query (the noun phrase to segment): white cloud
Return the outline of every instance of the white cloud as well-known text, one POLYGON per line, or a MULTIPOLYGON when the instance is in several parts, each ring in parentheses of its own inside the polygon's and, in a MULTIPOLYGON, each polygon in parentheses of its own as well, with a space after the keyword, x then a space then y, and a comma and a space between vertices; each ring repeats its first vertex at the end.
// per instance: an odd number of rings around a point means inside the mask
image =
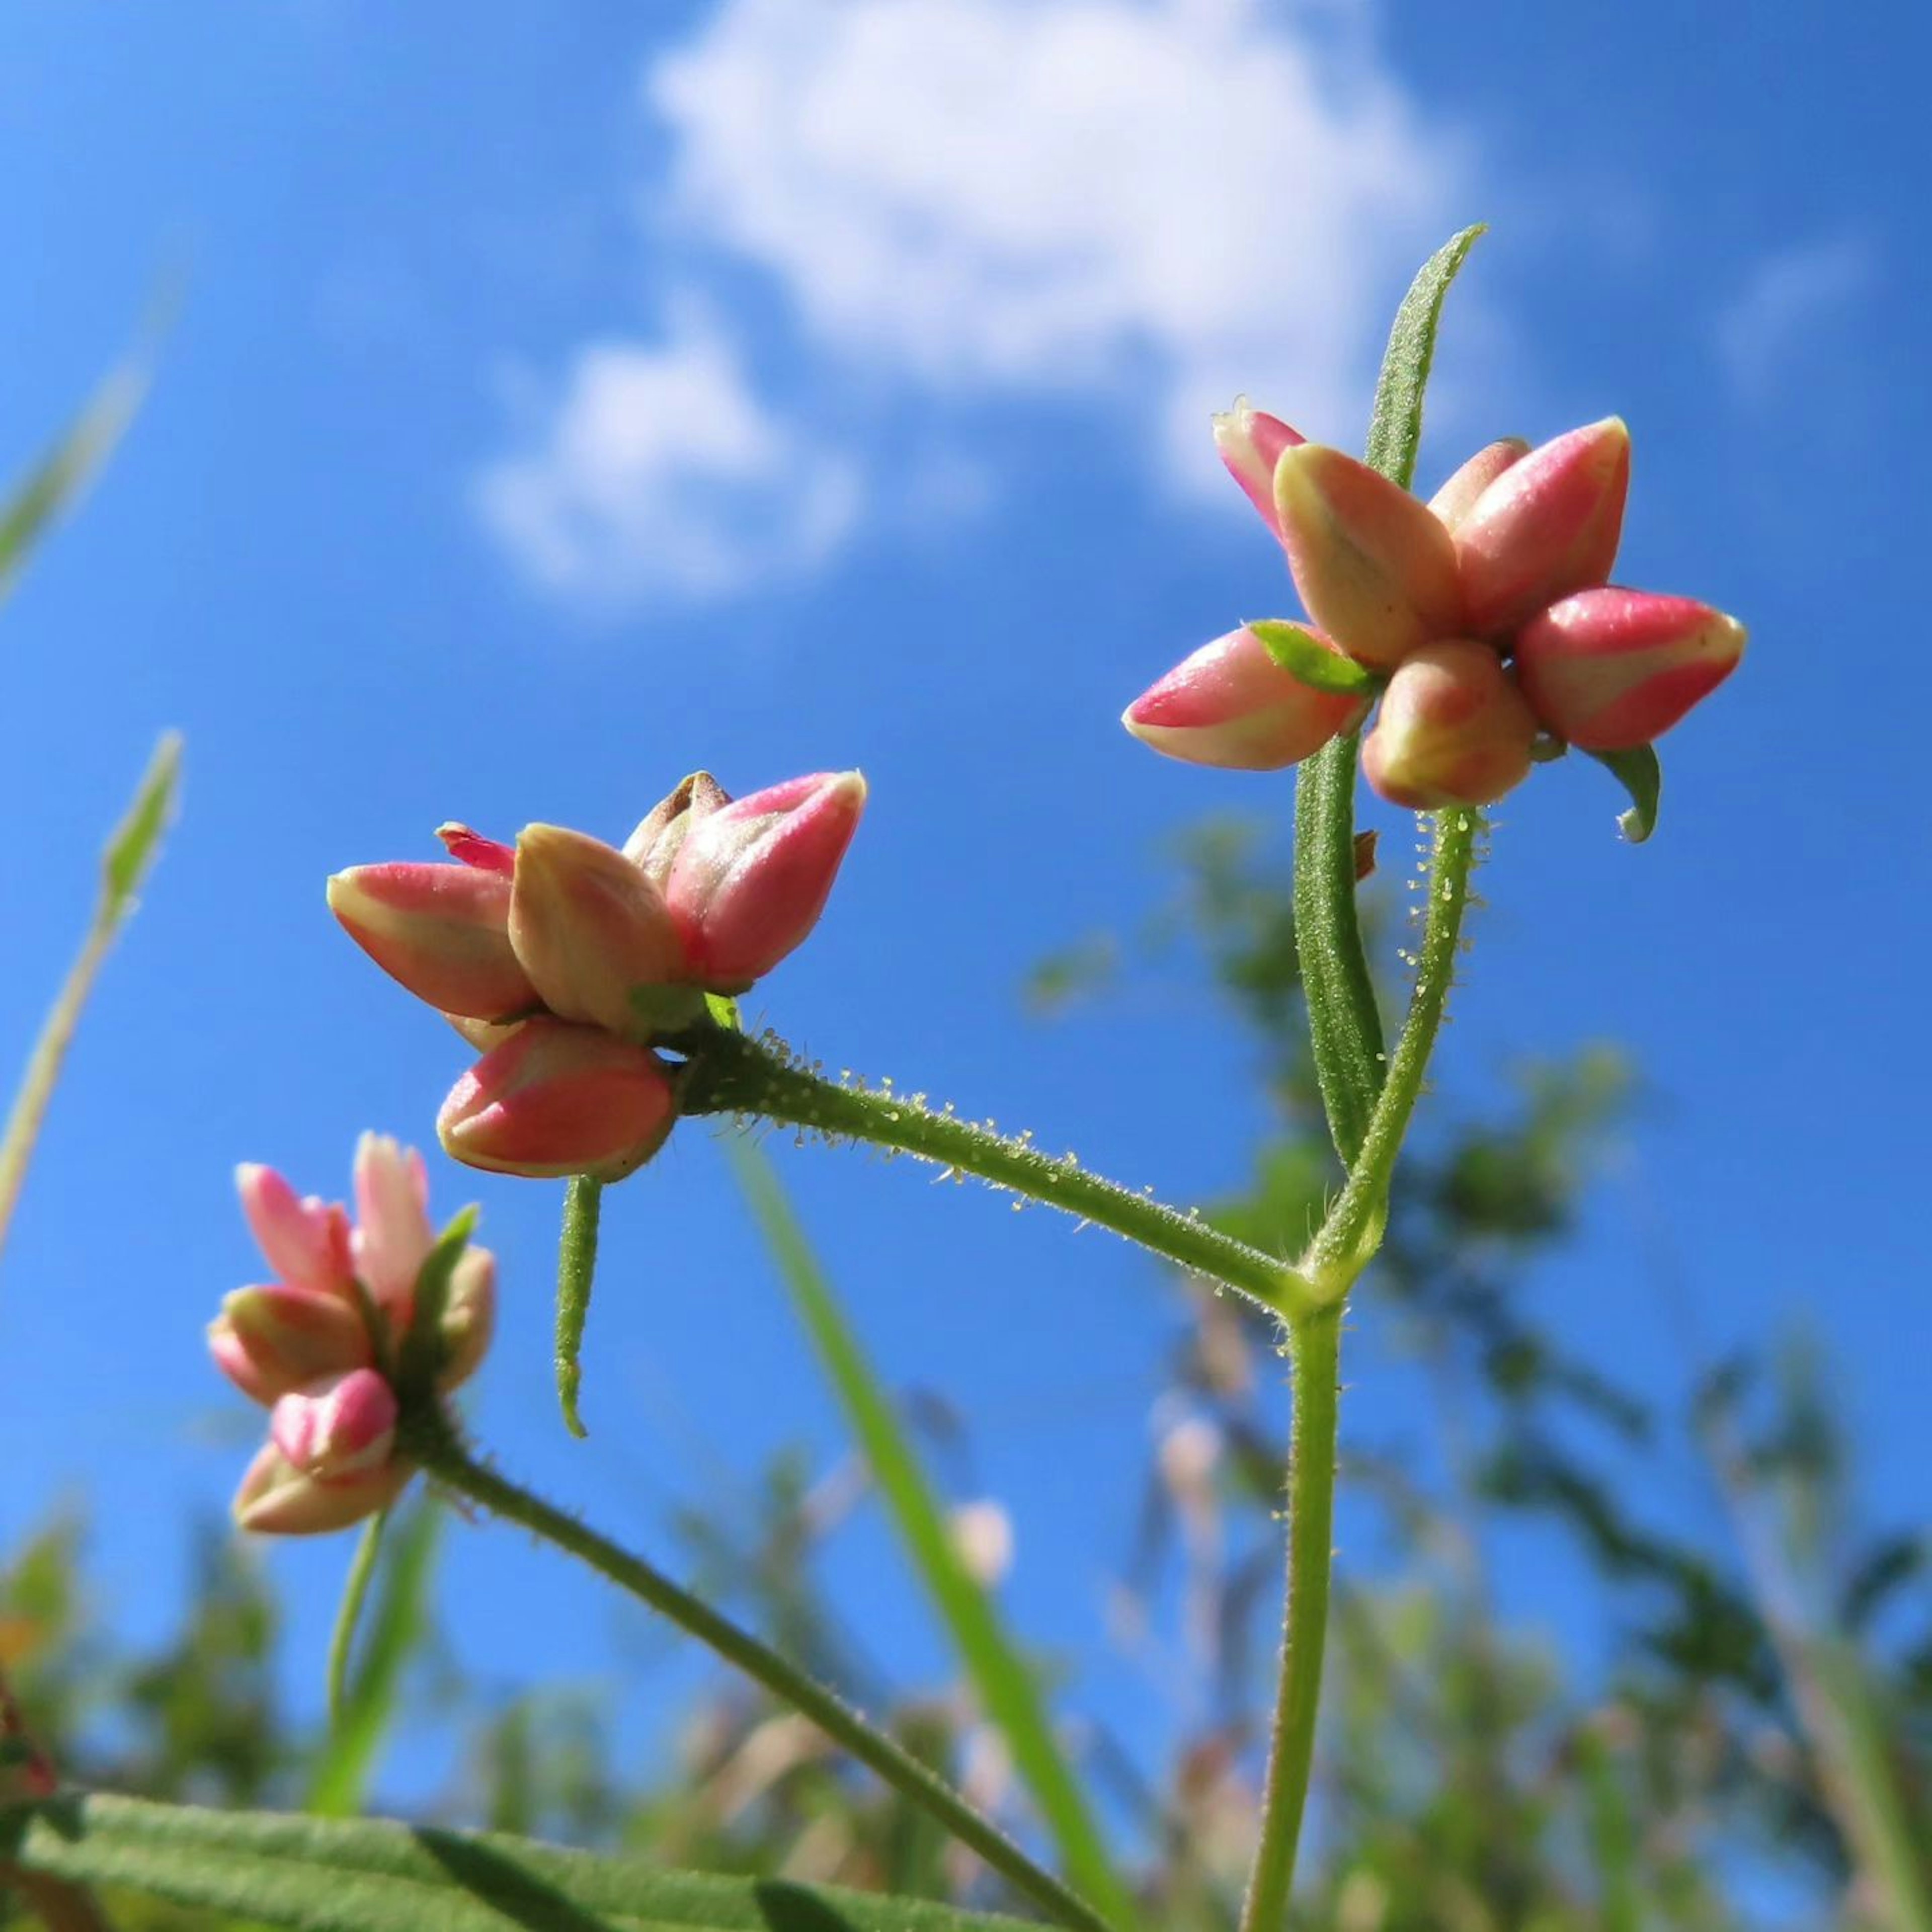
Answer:
POLYGON ((1875 251, 1862 237, 1841 236, 1791 247, 1760 260, 1736 298, 1724 309, 1716 321, 1715 340, 1719 357, 1739 398, 1754 404, 1769 400, 1785 378, 1803 380, 1807 358, 1847 323, 1876 288, 1878 267, 1875 251))
POLYGON ((689 321, 663 343, 609 339, 580 346, 557 394, 536 410, 524 447, 490 464, 476 480, 476 504, 485 523, 539 584, 586 604, 610 605, 717 596, 811 568, 844 538, 857 514, 857 478, 843 458, 818 451, 758 400, 728 344, 706 324, 689 321))
MULTIPOLYGON (((1117 423, 1124 460, 1187 488, 1216 477, 1206 418, 1243 391, 1317 435, 1358 436, 1388 314, 1414 264, 1468 213, 1473 159, 1462 138, 1426 118, 1378 55, 1369 0, 722 0, 689 38, 646 63, 642 99, 668 138, 667 173, 648 193, 647 239, 668 248, 688 294, 749 268, 776 296, 788 355, 819 408, 837 394, 924 406, 928 422, 985 399, 1047 394, 1105 412, 1117 423)), ((719 343, 700 335, 657 350, 614 343, 582 348, 533 446, 490 470, 480 494, 490 524, 539 580, 581 595, 624 601, 666 586, 699 596, 827 556, 855 523, 862 488, 850 463, 820 456, 797 476, 806 440, 754 397, 719 343)), ((904 514, 917 496, 901 468, 873 496, 904 514)), ((972 476, 977 459, 940 452, 940 471, 972 476)))

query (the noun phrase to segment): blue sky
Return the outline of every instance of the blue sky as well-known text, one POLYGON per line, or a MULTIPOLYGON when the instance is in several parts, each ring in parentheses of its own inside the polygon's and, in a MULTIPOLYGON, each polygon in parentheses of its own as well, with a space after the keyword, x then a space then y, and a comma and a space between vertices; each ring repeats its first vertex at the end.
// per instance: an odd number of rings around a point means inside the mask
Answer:
MULTIPOLYGON (((202 1324, 226 1287, 251 1275, 228 1176, 238 1159, 280 1165, 301 1186, 338 1192, 357 1130, 427 1139, 460 1046, 368 967, 328 922, 321 882, 358 860, 424 853, 446 817, 506 834, 538 818, 618 836, 688 769, 737 789, 855 764, 872 808, 830 912, 758 1012, 828 1061, 945 1095, 1174 1198, 1204 1197, 1238 1174, 1257 1118, 1236 1040, 1195 1032, 1193 1011, 1095 1010, 1052 1029, 1028 1024, 1016 988, 1043 951, 1134 919, 1157 891, 1152 855, 1171 831, 1213 810, 1274 814, 1286 780, 1210 775, 1160 763, 1119 730, 1120 706, 1172 661, 1239 618, 1292 607, 1274 548, 1214 468, 1205 413, 1240 388, 1313 434, 1359 442, 1367 385, 1397 293, 1420 256, 1476 218, 1494 224, 1452 301, 1421 480, 1430 487, 1478 442, 1618 412, 1636 439, 1622 576, 1739 614, 1754 641, 1742 674, 1667 745, 1665 823, 1641 851, 1621 847, 1591 769, 1543 772, 1502 814, 1439 1104, 1479 1106, 1510 1056, 1622 1042, 1660 1099, 1582 1247, 1548 1274, 1561 1324, 1584 1352, 1663 1390, 1681 1383, 1674 1318, 1654 1280, 1661 1240, 1714 1348, 1808 1316, 1832 1341, 1880 1501, 1922 1508, 1922 1365, 1932 1333, 1915 1203, 1922 1190, 1923 706, 1932 692, 1918 640, 1928 407, 1919 367, 1928 242, 1910 9, 1891 16, 1883 58, 1823 7, 1487 8, 1244 0, 718 0, 646 10, 356 1, 10 8, 0 23, 0 448, 20 460, 128 338, 157 280, 185 268, 188 298, 150 404, 84 514, 51 542, 0 618, 14 836, 0 896, 10 936, 0 1059, 22 1056, 85 920, 100 834, 158 731, 188 739, 188 811, 73 1056, 0 1276, 0 1548, 67 1495, 83 1496, 103 1606, 133 1630, 164 1628, 184 1556, 184 1512, 220 1508, 238 1472, 248 1421, 206 1367, 202 1324)), ((893 1380, 942 1387, 974 1420, 979 1477, 1018 1520, 1015 1612, 1030 1632, 1090 1660, 1075 1690, 1091 1708, 1145 1694, 1138 1665, 1106 1653, 1103 1608, 1172 1318, 1155 1276, 1126 1250, 910 1172, 775 1149, 893 1380)), ((580 1448, 554 1414, 548 1325, 553 1191, 433 1165, 444 1208, 478 1198, 506 1286, 503 1332, 476 1415, 512 1467, 623 1532, 836 1423, 800 1351, 720 1160, 700 1127, 610 1199, 580 1448)), ((512 1681, 552 1648, 611 1655, 617 1621, 512 1536, 456 1539, 446 1617, 466 1659, 512 1681)), ((913 1678, 938 1652, 863 1528, 844 1560, 886 1654, 913 1678)), ((345 1550, 278 1550, 299 1659, 316 1660, 345 1550)), ((1570 1602, 1546 1556, 1526 1550, 1514 1606, 1532 1624, 1560 1624, 1570 1602)), ((1400 1420, 1399 1399, 1357 1384, 1352 1426, 1400 1420)))

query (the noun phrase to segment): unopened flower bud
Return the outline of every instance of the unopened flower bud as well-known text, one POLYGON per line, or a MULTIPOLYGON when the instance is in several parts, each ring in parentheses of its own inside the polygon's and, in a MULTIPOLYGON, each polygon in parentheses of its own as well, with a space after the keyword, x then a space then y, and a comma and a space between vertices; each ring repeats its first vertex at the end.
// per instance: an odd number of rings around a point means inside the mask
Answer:
POLYGON ((1468 626, 1473 634, 1498 635, 1510 630, 1558 598, 1604 582, 1615 560, 1621 534, 1630 472, 1630 440, 1625 424, 1614 416, 1569 432, 1539 446, 1501 472, 1454 526, 1454 542, 1468 626))
POLYGON ((632 989, 677 982, 688 977, 684 944, 659 892, 637 866, 614 848, 582 832, 538 824, 526 828, 518 838, 508 922, 512 944, 545 1006, 556 1016, 627 1034, 633 1028, 632 989))
POLYGON ((1748 635, 1744 626, 1724 613, 1690 598, 1605 586, 1580 592, 1552 605, 1524 627, 1516 639, 1516 669, 1525 696, 1540 723, 1561 738, 1592 752, 1626 750, 1649 742, 1670 728, 1727 676, 1742 658, 1748 635))
POLYGON ((651 1052, 598 1029, 542 1019, 530 1021, 465 1073, 451 1091, 437 1118, 439 1138, 451 1156, 472 1167, 541 1178, 583 1174, 610 1181, 622 1178, 644 1162, 662 1144, 675 1120, 675 1094, 664 1066, 651 1052))
POLYGON ((736 800, 706 817, 684 840, 668 877, 664 896, 684 938, 698 982, 714 992, 742 992, 789 954, 815 926, 864 808, 867 786, 857 771, 802 776, 736 800))
POLYGON ((730 796, 707 772, 690 774, 639 824, 622 848, 623 856, 639 867, 654 885, 662 887, 677 854, 691 830, 714 812, 731 802, 730 796))
POLYGON ((358 1140, 352 1171, 358 1222, 352 1240, 357 1273, 376 1304, 399 1323, 406 1324, 418 1274, 434 1244, 435 1234, 428 1216, 428 1174, 419 1151, 404 1147, 393 1138, 366 1131, 358 1140))
POLYGON ((1302 444, 1306 440, 1285 422, 1252 407, 1245 397, 1240 397, 1231 411, 1216 414, 1213 419, 1214 440, 1222 460, 1271 529, 1280 532, 1274 492, 1275 468, 1282 450, 1302 444))
MULTIPOLYGON (((1276 770, 1306 758, 1360 718, 1365 704, 1360 696, 1317 690, 1276 663, 1254 632, 1244 626, 1204 645, 1159 680, 1122 715, 1128 732, 1165 756, 1201 765, 1248 770, 1276 770)), ((1322 646, 1341 656, 1333 642, 1310 631, 1322 646)))
POLYGON ((1418 810, 1487 804, 1502 796, 1528 775, 1538 722, 1493 649, 1475 640, 1453 640, 1432 644, 1405 660, 1390 682, 1376 724, 1363 746, 1363 767, 1370 785, 1389 802, 1418 810))
POLYGON ((511 945, 508 928, 512 881, 496 871, 464 864, 394 862, 355 867, 332 876, 327 885, 328 906, 350 935, 384 970, 411 992, 439 1009, 483 1019, 499 1019, 537 1004, 537 994, 511 945))
POLYGON ((387 1508, 397 1499, 415 1472, 412 1464, 395 1457, 357 1475, 327 1479, 307 1475, 292 1466, 272 1442, 256 1454, 233 1501, 232 1511, 238 1526, 254 1533, 297 1534, 324 1533, 344 1528, 387 1508))
POLYGON ((443 1354, 438 1385, 445 1390, 453 1390, 471 1378, 487 1353, 494 1330, 496 1303, 494 1257, 488 1250, 466 1246, 452 1272, 440 1325, 443 1354))
POLYGON ((218 1366, 242 1392, 265 1406, 322 1376, 370 1364, 372 1348, 360 1310, 353 1302, 338 1294, 278 1283, 238 1289, 224 1298, 220 1315, 208 1328, 210 1350, 218 1366))
POLYGON ((299 1474, 336 1480, 366 1474, 389 1460, 398 1417, 396 1396, 386 1378, 374 1367, 360 1367, 322 1378, 278 1399, 270 1414, 270 1439, 288 1464, 299 1474))
POLYGON ((1284 452, 1274 472, 1275 500, 1292 573, 1310 616, 1348 656, 1378 668, 1390 669, 1423 644, 1460 631, 1461 606, 1454 545, 1442 523, 1420 502, 1363 463, 1327 446, 1308 442, 1284 452))
POLYGON ((236 1185, 248 1225, 278 1280, 290 1286, 325 1293, 346 1292, 352 1273, 349 1222, 344 1206, 314 1197, 298 1197, 287 1182, 273 1169, 259 1163, 243 1163, 236 1168, 236 1185))
POLYGON ((1453 533, 1488 486, 1528 452, 1530 446, 1525 439, 1502 438, 1484 447, 1455 471, 1430 500, 1428 508, 1453 533))

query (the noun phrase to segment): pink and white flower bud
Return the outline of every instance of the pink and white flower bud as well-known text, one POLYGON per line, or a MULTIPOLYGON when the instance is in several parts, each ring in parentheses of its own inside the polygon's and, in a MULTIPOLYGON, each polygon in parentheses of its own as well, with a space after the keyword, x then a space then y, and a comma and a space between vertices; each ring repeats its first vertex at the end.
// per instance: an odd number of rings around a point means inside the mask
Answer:
POLYGON ((1274 494, 1274 471, 1282 452, 1306 440, 1281 419, 1252 408, 1245 397, 1239 397, 1232 410, 1215 415, 1213 419, 1214 443, 1223 463, 1272 530, 1280 534, 1274 494))
POLYGON ((289 1184, 273 1169, 259 1163, 242 1163, 236 1168, 236 1186, 249 1228, 278 1280, 292 1286, 325 1294, 350 1292, 352 1274, 349 1222, 344 1206, 313 1196, 298 1197, 289 1184))
POLYGON ((270 1413, 271 1442, 286 1462, 299 1474, 334 1480, 367 1474, 390 1460, 398 1412, 395 1396, 387 1380, 374 1367, 362 1367, 322 1378, 278 1399, 270 1413))
POLYGON ((1537 734, 1537 721, 1493 648, 1472 640, 1451 640, 1432 644, 1407 658, 1390 679, 1376 723, 1363 746, 1363 768, 1371 786, 1390 803, 1418 810, 1491 803, 1520 783, 1531 770, 1530 747, 1537 734))
POLYGON ((224 1298, 221 1313, 208 1329, 210 1351, 218 1366, 244 1394, 266 1406, 322 1376, 370 1364, 373 1352, 360 1311, 354 1303, 334 1293, 279 1284, 239 1288, 224 1298))
POLYGON ((638 866, 611 846, 586 834, 560 826, 538 824, 527 826, 519 836, 509 913, 510 942, 545 1006, 557 1016, 628 1034, 635 1025, 631 997, 634 987, 680 982, 690 977, 683 941, 660 892, 638 866))
POLYGON ((697 980, 712 991, 741 992, 781 962, 807 937, 818 921, 864 808, 867 788, 861 773, 853 772, 808 775, 740 799, 707 816, 685 838, 666 882, 664 897, 682 934, 697 980))
POLYGON ((1630 472, 1630 440, 1626 424, 1614 416, 1571 431, 1541 446, 1510 466, 1486 488, 1454 527, 1454 544, 1470 632, 1491 637, 1507 632, 1552 602, 1574 591, 1605 583, 1620 542, 1630 472))
POLYGON ((1327 446, 1308 442, 1284 452, 1274 473, 1275 501, 1292 574, 1310 616, 1343 652, 1366 664, 1389 670, 1425 644, 1461 630, 1461 602, 1454 547, 1442 523, 1423 503, 1363 463, 1327 446))
POLYGON ((1454 472, 1430 500, 1428 508, 1453 533, 1488 486, 1528 452, 1530 446, 1526 440, 1513 437, 1498 440, 1480 449, 1454 472))
POLYGON ((510 944, 508 928, 512 881, 497 871, 470 865, 396 862, 351 868, 328 881, 328 904, 346 932, 376 963, 412 993, 439 1009, 483 1019, 500 1019, 537 1004, 537 994, 510 944))
MULTIPOLYGON (((1360 697, 1323 692, 1303 682, 1276 662, 1253 632, 1244 626, 1201 647, 1155 683, 1122 715, 1126 730, 1159 753, 1184 762, 1234 770, 1271 770, 1294 764, 1358 721, 1366 706, 1360 697)), ((1326 648, 1342 655, 1330 640, 1311 632, 1326 648)))
POLYGON ((465 1248, 452 1273, 440 1328, 444 1354, 438 1385, 446 1392, 458 1387, 471 1378, 487 1354, 494 1331, 496 1305, 495 1260, 490 1251, 472 1246, 465 1248))
POLYGON ((388 1508, 399 1496, 414 1473, 414 1466, 397 1457, 353 1478, 326 1479, 310 1476, 292 1467, 272 1442, 265 1444, 250 1466, 231 1507, 238 1526, 253 1533, 293 1534, 326 1533, 348 1526, 388 1508))
POLYGON ((352 1171, 358 1222, 353 1239, 356 1272, 376 1303, 399 1324, 406 1324, 418 1275, 436 1240, 428 1213, 428 1177, 422 1156, 416 1149, 404 1148, 394 1138, 366 1131, 358 1140, 352 1171))
POLYGON ((514 871, 514 848, 480 834, 470 827, 458 821, 448 821, 437 827, 436 836, 455 861, 475 868, 511 877, 514 871))
POLYGON ((1650 742, 1668 730, 1730 674, 1743 655, 1748 634, 1743 625, 1720 611, 1690 598, 1606 586, 1582 591, 1550 606, 1522 628, 1516 644, 1517 672, 1525 696, 1544 728, 1571 743, 1592 752, 1626 750, 1650 742))
POLYGON ((666 1070, 653 1054, 600 1030, 542 1018, 530 1022, 464 1074, 449 1094, 438 1117, 438 1135, 446 1152, 459 1162, 483 1169, 542 1178, 584 1174, 610 1181, 622 1178, 655 1154, 674 1124, 676 1098, 666 1070))
POLYGON ((639 824, 622 848, 623 855, 641 869, 654 885, 662 887, 686 837, 698 824, 732 802, 730 796, 707 772, 690 774, 639 824))

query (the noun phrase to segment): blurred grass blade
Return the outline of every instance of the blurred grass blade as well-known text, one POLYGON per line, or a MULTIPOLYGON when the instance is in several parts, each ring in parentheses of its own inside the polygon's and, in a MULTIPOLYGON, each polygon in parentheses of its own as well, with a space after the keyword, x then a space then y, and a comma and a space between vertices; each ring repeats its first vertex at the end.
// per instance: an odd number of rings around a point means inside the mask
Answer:
POLYGON ((190 1910, 298 1932, 1028 1932, 1024 1922, 926 1903, 778 1880, 728 1877, 669 1870, 640 1857, 598 1856, 501 1835, 407 1828, 388 1821, 331 1820, 262 1813, 226 1812, 94 1794, 0 1814, 0 1857, 34 1873, 128 1889, 190 1910))
POLYGON ((38 538, 63 512, 74 502, 117 444, 146 393, 149 376, 145 357, 125 360, 104 378, 80 414, 0 504, 0 599, 3 601, 38 538))
POLYGON ((28 1163, 68 1049, 103 962, 134 905, 136 895, 156 857, 178 802, 182 742, 179 735, 170 731, 161 737, 128 813, 111 836, 103 856, 100 896, 88 934, 37 1040, 0 1143, 0 1250, 3 1249, 28 1163))
POLYGON ((328 1658, 326 1708, 331 1729, 340 1727, 349 1706, 350 1669, 370 1586, 373 1580, 390 1513, 385 1510, 368 1520, 359 1534, 344 1586, 328 1658))
POLYGON ((947 1519, 893 1406, 884 1392, 767 1160, 754 1144, 741 1139, 727 1143, 730 1157, 793 1300, 923 1585, 946 1628, 987 1715, 998 1728, 1057 1846, 1066 1879, 1117 1927, 1130 1924, 1136 1915, 1132 1897, 1115 1868, 1079 1784, 1057 1742, 1034 1674, 1005 1632, 992 1600, 968 1570, 958 1552, 947 1519))
POLYGON ((426 1637, 428 1606, 439 1542, 440 1510, 434 1502, 422 1502, 391 1526, 382 1545, 386 1558, 378 1567, 380 1581, 359 1667, 350 1675, 336 1717, 311 1774, 306 1808, 318 1816, 334 1818, 353 1816, 362 1810, 382 1743, 397 1712, 404 1670, 426 1637))
POLYGON ((1406 490, 1412 484, 1421 436, 1424 395, 1431 370, 1441 314, 1447 294, 1474 243, 1486 232, 1486 224, 1476 224, 1460 232, 1436 251, 1418 272, 1399 308, 1387 345, 1374 400, 1366 458, 1370 465, 1406 490))

